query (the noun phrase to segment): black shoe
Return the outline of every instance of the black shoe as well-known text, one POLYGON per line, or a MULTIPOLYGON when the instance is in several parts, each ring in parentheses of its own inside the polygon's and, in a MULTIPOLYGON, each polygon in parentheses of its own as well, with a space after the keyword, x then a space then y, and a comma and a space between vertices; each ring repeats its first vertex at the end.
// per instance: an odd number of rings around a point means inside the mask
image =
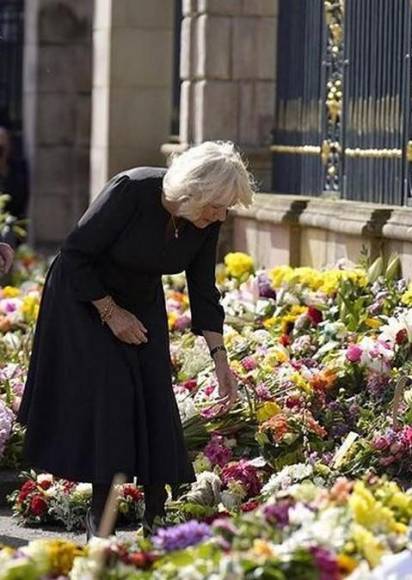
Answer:
POLYGON ((97 537, 98 535, 98 531, 90 508, 89 508, 86 513, 85 519, 86 537, 86 541, 89 542, 89 540, 93 537, 97 537))

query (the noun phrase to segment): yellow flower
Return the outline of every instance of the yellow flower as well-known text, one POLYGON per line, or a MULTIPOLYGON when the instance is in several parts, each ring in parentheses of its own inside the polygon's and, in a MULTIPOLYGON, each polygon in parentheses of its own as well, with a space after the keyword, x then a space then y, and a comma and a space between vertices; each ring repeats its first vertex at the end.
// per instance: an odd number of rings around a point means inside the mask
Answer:
POLYGON ((277 317, 272 317, 263 321, 263 326, 267 329, 273 328, 277 322, 277 317))
POLYGON ((295 304, 291 306, 290 311, 290 315, 297 317, 307 312, 308 308, 306 306, 298 305, 295 304))
POLYGON ((168 313, 168 326, 169 330, 172 330, 179 316, 178 316, 177 312, 173 311, 168 313))
POLYGON ((365 320, 365 324, 370 328, 375 329, 373 328, 378 328, 381 326, 381 322, 378 319, 368 318, 365 320))
MULTIPOLYGON (((279 345, 278 347, 272 347, 266 354, 263 364, 269 366, 267 367, 271 370, 279 364, 287 361, 289 358, 288 354, 285 348, 279 345)), ((263 370, 263 365, 262 369, 263 370)))
POLYGON ((354 490, 349 500, 349 504, 356 522, 371 530, 388 531, 400 534, 405 532, 407 528, 404 524, 396 521, 394 512, 388 507, 378 500, 374 498, 373 494, 368 490, 363 482, 359 481, 354 485, 354 490))
POLYGON ((227 276, 227 272, 226 268, 224 264, 219 263, 216 267, 216 281, 219 283, 223 283, 225 280, 227 276))
POLYGON ((50 568, 54 575, 68 575, 73 566, 74 558, 83 554, 84 550, 80 547, 68 541, 60 539, 55 539, 51 540, 47 540, 47 550, 50 561, 50 568))
POLYGON ((262 405, 260 406, 256 413, 257 420, 260 422, 264 422, 271 417, 277 414, 281 411, 281 407, 277 403, 273 401, 267 401, 262 405))
POLYGON ((13 298, 19 296, 21 293, 20 289, 12 286, 5 286, 2 290, 3 297, 6 298, 13 298))
POLYGON ((254 270, 254 266, 253 259, 248 255, 244 253, 238 252, 234 252, 226 255, 224 260, 228 274, 233 277, 240 278, 247 274, 251 274, 254 270))
POLYGON ((411 306, 412 304, 412 286, 409 286, 408 290, 402 295, 401 300, 402 303, 408 306, 411 306))
POLYGON ((352 537, 356 545, 358 550, 368 561, 372 567, 376 567, 380 562, 382 557, 385 553, 385 550, 381 542, 368 530, 357 524, 353 524, 352 537))
POLYGON ((297 372, 295 372, 290 376, 290 380, 299 388, 308 394, 312 392, 312 388, 308 382, 297 372))
POLYGON ((22 307, 22 311, 25 321, 29 323, 37 320, 39 308, 39 297, 35 295, 29 295, 24 297, 22 307))
POLYGON ((268 276, 271 281, 274 288, 278 288, 282 286, 282 284, 285 280, 288 275, 290 276, 293 272, 293 269, 289 266, 280 266, 274 268, 268 272, 268 276))
POLYGON ((358 566, 358 562, 353 558, 347 555, 343 554, 339 554, 337 557, 337 562, 340 570, 345 573, 348 574, 352 573, 357 567, 358 566))
POLYGON ((266 540, 260 539, 255 539, 253 543, 252 552, 254 555, 264 557, 272 557, 276 554, 273 548, 266 540))

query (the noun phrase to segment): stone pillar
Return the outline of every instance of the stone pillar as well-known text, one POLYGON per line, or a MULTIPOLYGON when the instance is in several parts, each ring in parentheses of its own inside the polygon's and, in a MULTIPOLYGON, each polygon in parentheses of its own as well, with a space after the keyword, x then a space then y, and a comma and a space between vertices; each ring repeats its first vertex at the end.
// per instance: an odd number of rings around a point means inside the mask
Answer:
POLYGON ((275 105, 276 45, 277 19, 277 0, 185 0, 184 5, 184 17, 182 25, 181 52, 181 77, 182 81, 180 121, 180 133, 181 149, 211 139, 229 139, 238 144, 250 160, 251 168, 260 181, 262 187, 268 189, 270 185, 270 169, 271 163, 269 150, 275 105))
POLYGON ((91 164, 91 195, 97 194, 108 178, 119 171, 138 165, 161 165, 165 162, 160 150, 161 144, 168 139, 170 131, 172 96, 174 0, 95 0, 93 99, 91 164))
POLYGON ((68 232, 88 203, 91 88, 91 40, 93 0, 30 0, 25 6, 25 54, 23 78, 24 94, 24 137, 25 151, 29 162, 31 193, 29 216, 31 220, 29 242, 54 249, 68 232))

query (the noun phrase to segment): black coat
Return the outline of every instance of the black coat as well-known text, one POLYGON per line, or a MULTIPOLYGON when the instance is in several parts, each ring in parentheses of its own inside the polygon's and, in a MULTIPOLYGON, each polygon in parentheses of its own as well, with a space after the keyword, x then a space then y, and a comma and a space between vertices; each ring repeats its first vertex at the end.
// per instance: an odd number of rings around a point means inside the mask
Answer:
POLYGON ((194 472, 186 451, 179 414, 172 387, 167 319, 161 275, 186 271, 192 315, 192 331, 199 335, 204 330, 223 332, 224 311, 219 302, 220 295, 215 285, 216 247, 220 221, 201 230, 185 219, 176 240, 168 227, 171 217, 161 203, 163 168, 137 168, 115 176, 93 202, 64 243, 49 269, 41 302, 26 386, 17 420, 27 426, 23 458, 29 465, 75 481, 108 482, 117 471, 137 476, 139 484, 194 482, 194 472), (148 343, 137 346, 124 343, 115 337, 108 326, 101 324, 98 312, 91 301, 111 294, 116 302, 136 315, 148 329, 148 343))

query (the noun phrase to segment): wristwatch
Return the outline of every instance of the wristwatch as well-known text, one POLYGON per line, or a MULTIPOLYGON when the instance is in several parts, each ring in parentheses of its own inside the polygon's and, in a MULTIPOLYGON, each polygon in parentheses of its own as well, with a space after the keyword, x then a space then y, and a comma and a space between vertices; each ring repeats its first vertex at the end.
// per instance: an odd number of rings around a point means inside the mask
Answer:
POLYGON ((227 352, 227 351, 226 347, 222 344, 215 347, 210 350, 210 354, 212 358, 217 352, 222 351, 227 352))

